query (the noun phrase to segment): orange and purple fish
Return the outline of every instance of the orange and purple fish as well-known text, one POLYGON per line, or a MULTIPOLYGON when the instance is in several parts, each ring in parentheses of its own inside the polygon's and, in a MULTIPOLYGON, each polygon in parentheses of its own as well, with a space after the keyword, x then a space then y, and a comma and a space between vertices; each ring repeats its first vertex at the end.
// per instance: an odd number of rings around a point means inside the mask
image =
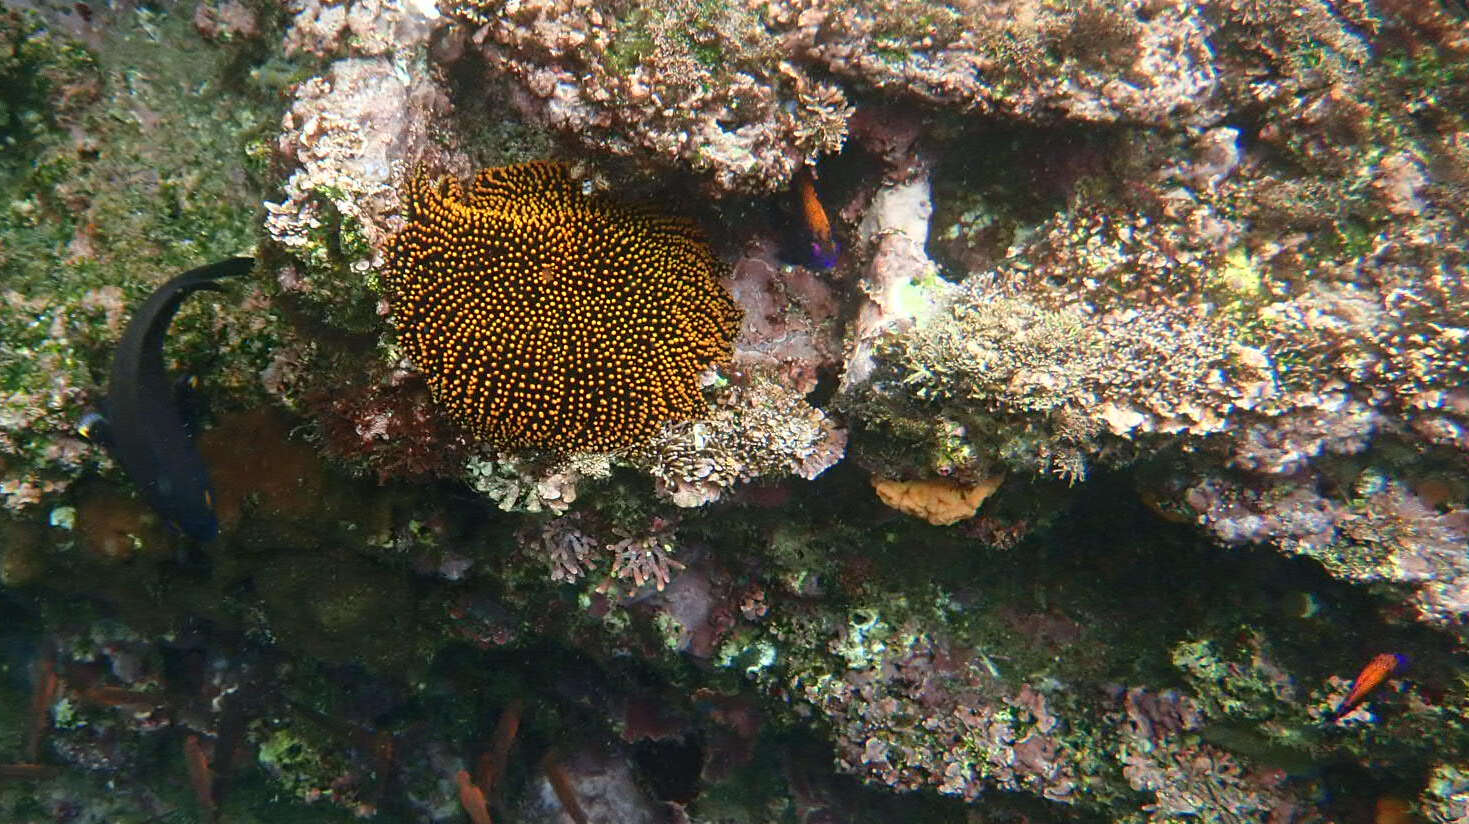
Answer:
POLYGON ((830 220, 815 188, 813 171, 804 165, 796 174, 792 183, 796 207, 792 210, 780 209, 784 213, 785 235, 781 256, 788 262, 820 269, 829 269, 836 265, 840 252, 840 246, 833 234, 830 220))
POLYGON ((1390 677, 1402 671, 1408 664, 1408 657, 1395 653, 1383 653, 1372 658, 1356 677, 1348 694, 1342 699, 1334 710, 1326 716, 1326 721, 1330 722, 1341 718, 1354 709, 1371 693, 1390 677))
POLYGON ((840 250, 832 234, 830 222, 825 210, 818 197, 814 184, 814 178, 810 167, 802 167, 795 178, 806 228, 810 235, 810 248, 812 261, 822 268, 829 268, 835 265, 840 250))

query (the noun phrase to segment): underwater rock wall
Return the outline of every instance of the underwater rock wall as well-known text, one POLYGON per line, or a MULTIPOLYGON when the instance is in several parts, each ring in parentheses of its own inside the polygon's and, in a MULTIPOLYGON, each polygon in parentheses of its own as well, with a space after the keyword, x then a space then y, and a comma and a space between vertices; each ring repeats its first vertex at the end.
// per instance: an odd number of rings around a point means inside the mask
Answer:
MULTIPOLYGON (((577 805, 623 821, 1363 820, 1402 808, 1430 821, 1461 821, 1469 796, 1464 657, 1469 535, 1469 9, 1445 2, 720 3, 229 2, 153 7, 26 6, 3 16, 6 222, 0 224, 0 552, 0 609, 5 616, 0 810, 114 817, 211 808, 226 820, 335 820, 338 812, 408 821, 455 821, 483 805, 511 821, 568 820, 577 805), (469 182, 475 170, 548 157, 567 163, 579 194, 699 223, 741 317, 730 357, 695 378, 708 410, 637 443, 583 455, 481 442, 443 413, 433 378, 402 349, 383 281, 385 247, 415 216, 404 188, 419 169, 469 182), (199 376, 212 402, 200 447, 214 473, 221 540, 193 548, 130 494, 120 469, 74 425, 95 404, 129 308, 178 270, 251 249, 261 262, 252 280, 186 306, 169 337, 170 365, 199 376), (1351 676, 1384 651, 1413 659, 1358 706, 1351 676)), ((486 189, 498 217, 575 240, 558 211, 486 189)))

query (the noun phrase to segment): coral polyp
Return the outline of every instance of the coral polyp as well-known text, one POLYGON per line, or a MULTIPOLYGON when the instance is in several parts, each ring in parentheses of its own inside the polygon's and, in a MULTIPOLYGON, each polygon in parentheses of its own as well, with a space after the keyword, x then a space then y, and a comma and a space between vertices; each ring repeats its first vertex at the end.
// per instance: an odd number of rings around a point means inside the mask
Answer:
POLYGON ((613 449, 647 440, 667 421, 694 419, 705 406, 697 380, 705 369, 729 358, 741 313, 719 281, 722 269, 693 222, 584 195, 561 164, 539 162, 482 170, 468 188, 455 179, 434 180, 424 169, 414 174, 405 194, 411 220, 385 247, 384 281, 401 342, 426 379, 438 404, 455 420, 485 440, 506 447, 532 446, 568 452, 613 449))

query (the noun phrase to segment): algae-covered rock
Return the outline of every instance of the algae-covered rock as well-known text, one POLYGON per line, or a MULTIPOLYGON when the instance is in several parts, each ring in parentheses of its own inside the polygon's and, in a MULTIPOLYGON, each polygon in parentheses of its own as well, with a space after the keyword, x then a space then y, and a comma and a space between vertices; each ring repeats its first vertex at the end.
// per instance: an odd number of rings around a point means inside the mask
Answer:
MULTIPOLYGON (((79 474, 109 462, 77 436, 76 421, 99 397, 96 387, 106 373, 109 351, 126 324, 128 308, 178 271, 254 248, 262 181, 246 150, 275 120, 269 93, 239 78, 244 46, 216 50, 200 44, 185 14, 140 8, 101 15, 89 23, 72 12, 7 11, 0 19, 6 50, 3 67, 8 140, 3 171, 8 219, 0 222, 0 340, 0 497, 8 510, 24 509, 59 493, 79 474)), ((283 333, 258 283, 233 283, 229 294, 191 300, 173 326, 168 354, 237 405, 259 394, 257 375, 283 333)))
MULTIPOLYGON (((210 0, 196 7, 38 3, 0 16, 0 475, 0 819, 142 821, 214 812, 220 821, 449 821, 466 815, 459 788, 480 787, 496 818, 565 819, 576 806, 632 821, 1232 821, 1464 816, 1466 532, 1469 150, 1469 43, 1457 3, 1047 2, 621 3, 210 0), (405 224, 403 184, 534 159, 565 163, 567 187, 702 225, 728 292, 744 314, 728 363, 689 384, 709 411, 590 455, 506 448, 454 426, 396 335, 379 277, 386 241, 405 224), (196 420, 223 530, 207 545, 170 532, 74 423, 93 404, 131 307, 174 272, 243 252, 260 260, 257 273, 185 303, 165 346, 169 370, 198 376, 208 406, 196 420), (1340 719, 1333 713, 1365 662, 1384 655, 1411 659, 1340 719), (830 230, 837 253, 810 266, 782 258, 830 230)), ((574 264, 608 277, 635 249, 576 264, 563 217, 502 190, 479 192, 552 248, 532 284, 574 264)), ((549 351, 545 341, 518 341, 509 375, 549 351)), ((440 355, 488 358, 480 342, 448 339, 440 355)), ((438 313, 489 311, 450 300, 438 313)), ((423 257, 451 254, 426 234, 423 257)))

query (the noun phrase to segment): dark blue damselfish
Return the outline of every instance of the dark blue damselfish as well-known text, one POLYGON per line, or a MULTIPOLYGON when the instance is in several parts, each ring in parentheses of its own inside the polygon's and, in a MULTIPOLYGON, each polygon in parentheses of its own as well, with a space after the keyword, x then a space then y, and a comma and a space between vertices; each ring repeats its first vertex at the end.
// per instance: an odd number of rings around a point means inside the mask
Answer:
POLYGON ((159 287, 133 315, 114 353, 104 407, 104 420, 84 425, 84 435, 93 436, 87 429, 93 427, 148 503, 161 515, 188 536, 200 541, 210 541, 219 533, 208 471, 194 444, 191 430, 176 400, 164 366, 163 344, 172 320, 185 297, 198 290, 223 291, 215 280, 246 274, 253 268, 254 258, 232 258, 185 272, 159 287))

